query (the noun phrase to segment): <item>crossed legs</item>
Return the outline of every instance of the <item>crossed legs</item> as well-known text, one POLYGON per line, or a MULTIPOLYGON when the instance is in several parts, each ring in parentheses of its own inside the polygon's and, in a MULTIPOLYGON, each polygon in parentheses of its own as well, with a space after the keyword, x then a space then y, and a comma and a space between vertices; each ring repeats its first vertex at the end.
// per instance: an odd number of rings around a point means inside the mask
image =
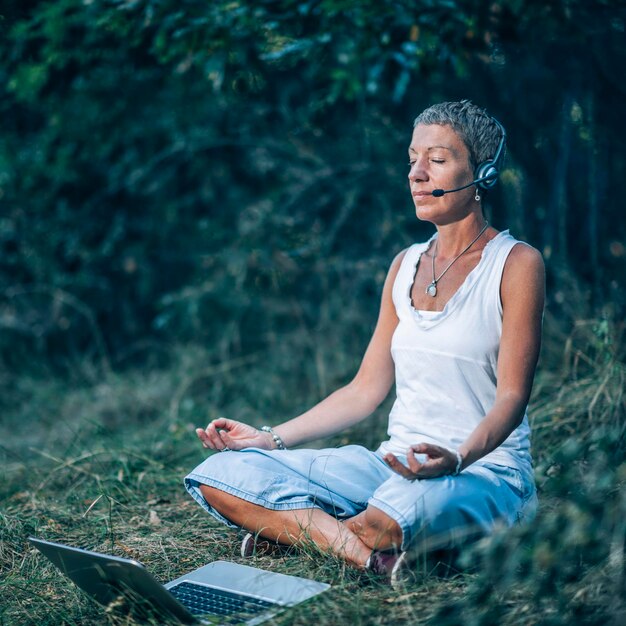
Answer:
POLYGON ((377 508, 370 506, 364 511, 349 519, 340 521, 318 508, 298 509, 283 511, 272 510, 247 501, 210 486, 200 484, 199 489, 207 502, 220 513, 234 523, 265 538, 288 545, 310 540, 323 550, 330 550, 357 568, 364 567, 373 549, 386 550, 400 547, 402 540, 402 531, 396 522, 377 508))
POLYGON ((357 446, 337 449, 267 452, 254 450, 210 456, 184 480, 192 495, 221 521, 286 545, 311 542, 322 549, 331 551, 357 568, 364 567, 373 550, 398 549, 403 543, 412 545, 411 551, 423 553, 448 547, 490 533, 497 522, 511 527, 518 520, 534 493, 532 482, 521 482, 520 471, 503 466, 474 464, 459 476, 412 482, 386 470, 372 453, 357 446), (343 522, 319 508, 299 508, 288 510, 276 510, 263 506, 264 502, 282 501, 305 507, 317 499, 341 512, 343 522), (218 485, 227 485, 237 494, 262 494, 252 503, 221 489, 205 485, 204 480, 218 485), (395 510, 398 519, 405 519, 404 533, 396 521, 386 513, 395 510), (363 502, 372 502, 362 511, 363 502))

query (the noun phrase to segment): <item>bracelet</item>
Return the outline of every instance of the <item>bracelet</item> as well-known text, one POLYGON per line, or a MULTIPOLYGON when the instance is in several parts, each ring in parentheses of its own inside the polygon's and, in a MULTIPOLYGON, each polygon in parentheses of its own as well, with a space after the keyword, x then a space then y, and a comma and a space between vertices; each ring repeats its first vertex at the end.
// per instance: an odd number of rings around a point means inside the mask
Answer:
POLYGON ((275 442, 277 449, 283 450, 287 449, 281 437, 274 431, 272 427, 265 425, 260 428, 261 431, 270 433, 274 442, 275 442))
POLYGON ((460 474, 461 468, 463 460, 463 458, 461 454, 460 454, 458 450, 455 449, 451 451, 456 455, 457 461, 456 467, 453 473, 451 473, 455 476, 460 474))

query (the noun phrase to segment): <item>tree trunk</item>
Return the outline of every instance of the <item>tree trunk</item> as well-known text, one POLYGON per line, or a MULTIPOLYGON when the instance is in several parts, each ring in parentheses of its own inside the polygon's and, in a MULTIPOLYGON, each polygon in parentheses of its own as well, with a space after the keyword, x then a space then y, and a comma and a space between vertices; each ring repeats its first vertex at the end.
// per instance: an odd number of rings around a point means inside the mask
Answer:
POLYGON ((554 173, 554 178, 552 210, 552 227, 557 226, 556 236, 551 239, 556 245, 555 255, 560 265, 566 266, 568 258, 567 233, 567 215, 568 211, 567 200, 567 176, 571 151, 571 114, 573 99, 571 92, 566 94, 561 113, 561 119, 554 173))
POLYGON ((601 270, 599 260, 599 235, 598 231, 599 217, 599 188, 600 184, 598 162, 598 145, 594 94, 590 88, 587 92, 587 109, 589 133, 589 166, 588 197, 589 201, 588 224, 588 245, 591 270, 593 297, 600 298, 601 270))

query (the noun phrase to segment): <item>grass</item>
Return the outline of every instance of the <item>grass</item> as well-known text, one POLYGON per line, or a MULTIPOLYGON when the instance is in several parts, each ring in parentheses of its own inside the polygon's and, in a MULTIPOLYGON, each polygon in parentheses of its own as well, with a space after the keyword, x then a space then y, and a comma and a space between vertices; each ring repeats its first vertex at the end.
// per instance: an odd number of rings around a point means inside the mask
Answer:
MULTIPOLYGON (((206 455, 193 434, 194 427, 223 412, 259 424, 258 408, 265 415, 282 415, 293 408, 294 397, 303 408, 319 397, 320 389, 333 386, 346 374, 329 366, 333 359, 318 355, 315 369, 325 377, 323 384, 313 376, 310 388, 286 378, 278 385, 276 369, 267 365, 268 354, 220 362, 199 347, 171 347, 166 367, 102 372, 86 367, 73 381, 12 376, 6 385, 0 439, 0 624, 134 624, 133 619, 93 603, 26 542, 29 535, 140 560, 163 582, 218 558, 238 561, 238 536, 209 518, 182 488, 182 476, 206 455), (266 389, 282 389, 277 400, 266 389)), ((255 566, 330 582, 334 587, 318 599, 275 617, 275 624, 516 624, 619 624, 624 616, 626 515, 624 444, 624 358, 620 324, 601 319, 576 323, 568 334, 548 319, 546 346, 562 346, 543 357, 532 405, 542 509, 534 524, 498 534, 467 551, 454 575, 438 576, 434 561, 422 563, 418 582, 398 593, 329 556, 309 549, 295 557, 259 557, 255 566)), ((348 434, 351 440, 374 446, 384 435, 386 406, 371 419, 348 434)), ((341 435, 329 443, 340 444, 349 437, 341 435)), ((337 348, 329 342, 326 357, 337 348)))

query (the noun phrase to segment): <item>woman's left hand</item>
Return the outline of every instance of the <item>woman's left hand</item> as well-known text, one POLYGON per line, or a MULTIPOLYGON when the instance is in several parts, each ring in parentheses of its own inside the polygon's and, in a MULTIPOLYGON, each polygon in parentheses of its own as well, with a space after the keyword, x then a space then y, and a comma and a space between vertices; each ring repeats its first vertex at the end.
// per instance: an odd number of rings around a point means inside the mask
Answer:
POLYGON ((453 474, 455 472, 457 464, 457 457, 454 452, 446 448, 432 444, 423 443, 410 446, 407 452, 407 463, 408 467, 401 463, 395 455, 391 453, 387 453, 383 458, 384 460, 391 469, 408 480, 427 479, 453 474), (422 457, 421 461, 416 457, 416 453, 422 457))

